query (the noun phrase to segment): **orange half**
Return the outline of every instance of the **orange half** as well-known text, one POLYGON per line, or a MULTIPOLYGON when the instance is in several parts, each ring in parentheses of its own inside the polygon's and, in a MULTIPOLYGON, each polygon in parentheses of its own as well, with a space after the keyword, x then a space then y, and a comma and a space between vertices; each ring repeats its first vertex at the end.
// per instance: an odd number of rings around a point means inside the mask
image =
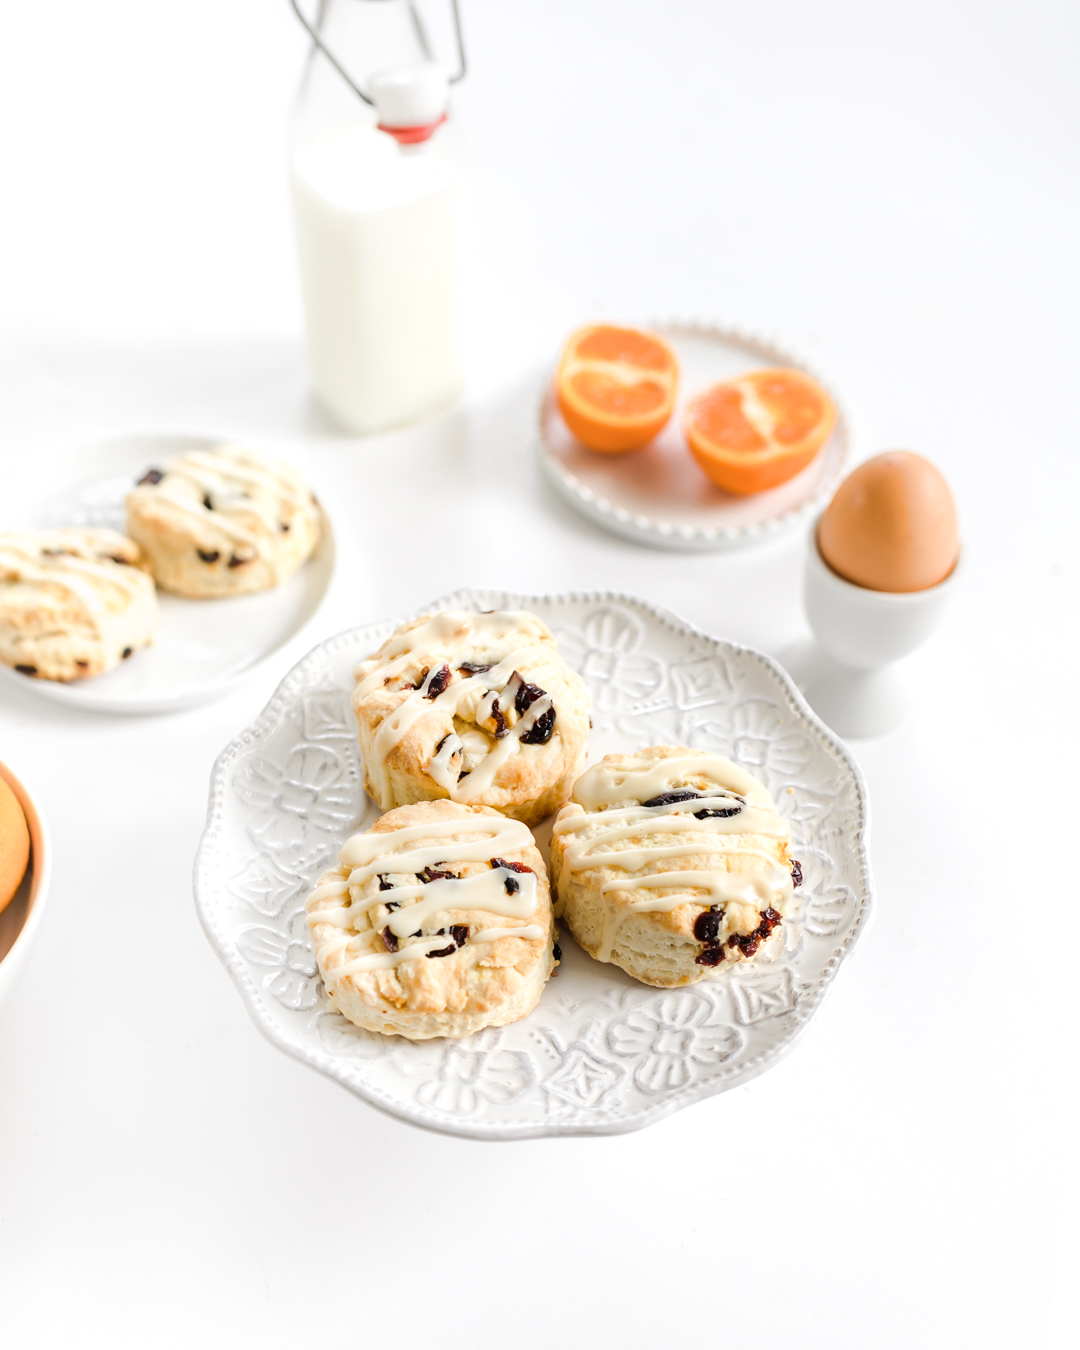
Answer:
POLYGON ((791 368, 762 369, 710 388, 695 396, 687 406, 685 427, 690 449, 697 463, 717 486, 734 495, 748 495, 784 484, 807 466, 824 447, 835 426, 836 408, 826 390, 808 375, 791 368))
POLYGON ((678 380, 678 360, 669 345, 653 333, 608 325, 593 325, 573 334, 564 348, 556 375, 556 391, 561 414, 578 440, 596 451, 621 452, 639 448, 656 436, 672 416, 678 380))

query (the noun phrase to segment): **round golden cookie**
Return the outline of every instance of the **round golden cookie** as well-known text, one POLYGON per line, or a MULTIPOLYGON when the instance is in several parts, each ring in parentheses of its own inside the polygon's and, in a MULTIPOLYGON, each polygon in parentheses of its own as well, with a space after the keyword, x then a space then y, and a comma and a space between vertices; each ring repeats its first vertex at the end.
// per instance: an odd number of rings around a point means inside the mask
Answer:
POLYGON ((292 575, 314 552, 321 534, 321 518, 317 501, 298 473, 288 465, 233 444, 206 450, 193 450, 167 462, 163 469, 150 468, 126 498, 128 534, 145 550, 154 578, 163 590, 192 599, 234 596, 274 588, 292 575))
POLYGON ((19 888, 28 865, 30 854, 30 836, 25 816, 17 797, 7 782, 0 776, 0 913, 6 908, 19 888))
POLYGON ((487 808, 437 801, 400 807, 382 816, 369 831, 353 836, 340 851, 338 866, 324 873, 305 904, 315 955, 331 1004, 353 1023, 369 1030, 416 1039, 458 1037, 520 1019, 534 1007, 553 968, 554 927, 546 870, 527 826, 487 808))
POLYGON ((479 613, 451 611, 422 617, 399 627, 374 656, 358 665, 352 702, 364 764, 366 789, 384 810, 412 802, 445 798, 467 804, 485 805, 531 824, 543 819, 565 801, 583 756, 588 735, 590 698, 584 682, 560 657, 554 637, 539 618, 525 611, 479 613))
POLYGON ((663 746, 607 757, 576 780, 570 802, 555 820, 551 852, 552 881, 557 893, 556 911, 581 946, 597 960, 614 963, 639 980, 658 987, 681 986, 714 976, 734 963, 751 960, 779 944, 779 929, 792 904, 793 878, 802 876, 789 857, 789 831, 765 788, 747 772, 724 758, 681 747, 663 746))
POLYGON ((0 661, 25 675, 65 682, 109 671, 155 638, 160 617, 154 583, 143 569, 146 561, 135 542, 110 529, 72 528, 0 533, 0 661))

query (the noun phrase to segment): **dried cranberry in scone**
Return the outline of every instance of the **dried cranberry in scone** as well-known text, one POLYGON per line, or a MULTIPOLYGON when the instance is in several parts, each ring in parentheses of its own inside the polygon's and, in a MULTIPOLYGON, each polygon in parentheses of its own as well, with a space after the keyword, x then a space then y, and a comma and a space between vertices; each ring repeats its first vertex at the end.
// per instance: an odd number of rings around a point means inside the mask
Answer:
POLYGON ((152 575, 160 588, 188 598, 203 599, 244 594, 276 587, 293 574, 316 550, 322 530, 321 512, 311 491, 292 467, 240 446, 207 444, 204 448, 191 450, 141 475, 126 498, 127 532, 145 552, 152 575))
POLYGON ((577 780, 570 802, 559 814, 553 830, 551 863, 560 914, 581 946, 598 960, 616 964, 636 978, 659 987, 673 987, 718 977, 745 960, 767 960, 778 947, 782 921, 794 903, 789 830, 764 786, 736 764, 702 751, 672 745, 607 757, 577 780))
POLYGON ((500 812, 528 822, 539 821, 566 800, 581 763, 589 731, 589 697, 584 682, 561 660, 554 637, 538 617, 523 611, 450 611, 413 620, 393 633, 378 652, 357 667, 353 699, 367 791, 385 810, 407 802, 441 799, 492 806, 500 812))
POLYGON ((463 1035, 518 1019, 532 1009, 555 965, 554 925, 546 869, 528 826, 489 809, 442 800, 397 807, 343 845, 337 866, 324 873, 305 905, 317 965, 331 1005, 356 1024, 373 1031, 419 1039, 463 1035))

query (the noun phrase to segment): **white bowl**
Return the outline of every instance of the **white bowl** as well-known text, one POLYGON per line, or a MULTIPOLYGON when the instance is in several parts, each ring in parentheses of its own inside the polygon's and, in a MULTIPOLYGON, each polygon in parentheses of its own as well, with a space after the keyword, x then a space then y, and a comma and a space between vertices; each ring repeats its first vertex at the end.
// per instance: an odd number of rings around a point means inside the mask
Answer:
POLYGON ((12 789, 24 811, 31 838, 31 857, 27 872, 14 898, 0 914, 0 1005, 11 992, 24 970, 37 937, 46 901, 51 871, 51 850, 44 820, 30 792, 7 766, 0 762, 0 775, 12 789))

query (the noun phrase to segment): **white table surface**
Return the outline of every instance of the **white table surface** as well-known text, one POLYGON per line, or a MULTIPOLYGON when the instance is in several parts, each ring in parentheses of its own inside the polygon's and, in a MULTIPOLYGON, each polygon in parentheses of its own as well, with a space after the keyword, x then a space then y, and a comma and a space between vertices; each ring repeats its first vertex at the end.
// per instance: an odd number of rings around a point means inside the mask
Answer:
POLYGON ((464 407, 424 427, 362 443, 338 435, 308 400, 283 168, 285 117, 305 45, 286 4, 59 0, 6 15, 0 70, 7 203, 0 217, 0 516, 47 483, 55 448, 136 428, 219 431, 285 450, 335 510, 341 559, 330 598, 308 639, 226 701, 175 716, 128 720, 76 714, 4 685, 0 753, 39 793, 56 843, 54 887, 35 959, 0 1017, 0 1339, 9 1346, 438 1346, 440 1350, 701 1344, 755 1348, 1074 1346, 1077 1114, 1073 945, 1080 445, 1076 428, 1078 9, 1042 0, 727 3, 464 0, 472 72, 456 103, 471 164, 468 250, 471 393, 464 407), (672 607, 710 631, 776 652, 804 632, 799 597, 801 538, 733 556, 668 556, 609 538, 564 509, 540 483, 527 449, 542 370, 568 328, 595 315, 710 317, 778 334, 810 355, 847 396, 860 455, 909 446, 940 463, 960 499, 968 577, 948 625, 911 666, 922 700, 912 720, 887 739, 853 744, 871 789, 877 920, 802 1045, 764 1078, 629 1137, 484 1145, 422 1132, 377 1113, 263 1042, 197 925, 189 885, 212 760, 312 642, 340 628, 402 612, 464 583, 539 589, 616 587, 672 607))

